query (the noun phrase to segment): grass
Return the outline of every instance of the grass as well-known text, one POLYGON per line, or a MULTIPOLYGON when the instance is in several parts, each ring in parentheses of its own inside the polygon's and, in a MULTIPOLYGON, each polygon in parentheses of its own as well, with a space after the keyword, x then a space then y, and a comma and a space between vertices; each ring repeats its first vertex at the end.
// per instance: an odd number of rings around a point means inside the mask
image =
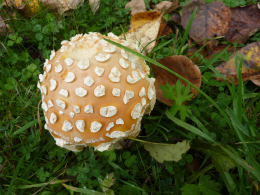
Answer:
MULTIPOLYGON (((113 32, 118 35, 127 31, 130 17, 129 11, 124 9, 126 1, 102 1, 97 15, 93 16, 87 3, 78 9, 62 16, 58 16, 46 9, 32 17, 26 17, 18 11, 15 18, 9 15, 10 11, 0 7, 0 15, 5 18, 10 17, 7 21, 12 33, 0 37, 0 185, 0 194, 40 194, 44 195, 57 194, 102 194, 102 190, 109 194, 165 194, 256 194, 259 187, 260 177, 260 119, 260 97, 259 89, 249 81, 242 81, 240 61, 237 62, 238 85, 215 80, 216 71, 214 67, 227 60, 230 54, 226 49, 208 59, 204 58, 198 51, 194 53, 192 59, 198 59, 197 63, 203 74, 203 83, 198 96, 186 105, 188 113, 185 119, 181 120, 178 114, 174 115, 168 107, 158 102, 150 116, 145 116, 142 123, 142 131, 138 139, 155 142, 174 143, 186 139, 191 141, 191 148, 179 162, 165 162, 161 164, 153 159, 138 140, 129 140, 124 143, 123 150, 108 151, 101 153, 89 148, 80 153, 74 153, 58 147, 47 131, 40 131, 37 114, 40 94, 36 86, 38 74, 42 71, 43 62, 49 55, 51 50, 59 48, 60 41, 68 39, 75 34, 96 31, 103 33, 113 32), (109 187, 104 190, 104 182, 109 187)), ((167 56, 179 54, 188 55, 187 32, 181 28, 170 23, 175 33, 178 28, 179 35, 173 34, 168 37, 160 38, 159 43, 148 56, 140 56, 149 62, 164 68, 154 60, 167 56)), ((252 3, 254 1, 223 1, 229 5, 234 6, 252 3)), ((260 34, 256 33, 248 42, 260 41, 260 34)), ((228 46, 241 47, 246 44, 236 45, 219 40, 228 46)), ((146 0, 147 6, 159 2, 146 0)), ((170 71, 173 75, 177 73, 170 71)))

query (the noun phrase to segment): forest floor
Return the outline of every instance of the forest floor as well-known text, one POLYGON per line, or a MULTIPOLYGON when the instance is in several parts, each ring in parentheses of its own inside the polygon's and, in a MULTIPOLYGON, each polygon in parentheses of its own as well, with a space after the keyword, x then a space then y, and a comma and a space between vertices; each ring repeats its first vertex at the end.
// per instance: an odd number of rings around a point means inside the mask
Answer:
MULTIPOLYGON (((182 107, 175 112, 169 106, 157 101, 151 115, 145 115, 142 121, 142 130, 137 140, 126 140, 123 144, 122 149, 102 152, 95 151, 92 147, 87 147, 81 152, 76 153, 57 146, 48 131, 43 128, 39 121, 44 124, 44 118, 41 110, 39 111, 38 104, 41 99, 41 94, 37 87, 38 75, 43 72, 43 64, 45 59, 49 58, 51 51, 59 49, 62 40, 68 40, 73 36, 80 33, 97 32, 104 34, 111 32, 118 35, 128 31, 131 17, 129 9, 124 9, 128 0, 117 0, 113 1, 101 0, 99 9, 93 14, 87 1, 80 7, 61 15, 46 8, 32 16, 28 17, 20 10, 0 6, 0 15, 8 25, 9 32, 0 34, 0 188, 0 194, 35 194, 48 195, 81 194, 181 194, 185 195, 252 194, 259 194, 260 168, 260 89, 250 81, 243 80, 238 70, 238 84, 217 80, 215 68, 228 60, 232 53, 226 48, 237 50, 249 44, 260 40, 260 31, 256 32, 244 43, 231 43, 222 38, 218 40, 226 49, 215 52, 211 57, 205 57, 199 51, 204 49, 196 45, 197 50, 191 56, 189 53, 194 44, 190 44, 190 39, 183 39, 186 31, 180 26, 173 23, 170 18, 171 14, 166 14, 165 19, 172 30, 171 34, 160 38, 156 46, 147 56, 154 60, 174 55, 182 55, 190 57, 200 69, 202 78, 201 93, 187 103, 178 105, 182 107), (165 161, 161 164, 144 149, 142 140, 159 143, 175 144, 184 140, 188 141, 190 149, 184 153, 179 161, 165 161), (7 16, 11 11, 16 16, 7 16)), ((222 0, 228 7, 246 6, 257 1, 232 1, 222 0)), ((161 1, 158 0, 145 0, 148 9, 161 1)), ((179 13, 188 1, 180 1, 180 7, 174 12, 179 13)), ((180 100, 185 99, 185 94, 181 94, 173 100, 180 100)), ((186 86, 180 85, 180 91, 186 90, 186 86)))

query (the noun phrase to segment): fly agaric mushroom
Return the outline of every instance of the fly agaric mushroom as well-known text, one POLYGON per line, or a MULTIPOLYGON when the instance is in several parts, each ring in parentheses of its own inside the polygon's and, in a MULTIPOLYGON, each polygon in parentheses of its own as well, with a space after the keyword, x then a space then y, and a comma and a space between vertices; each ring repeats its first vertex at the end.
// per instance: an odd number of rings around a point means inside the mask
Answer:
POLYGON ((145 61, 111 44, 103 39, 106 38, 127 46, 129 46, 128 42, 121 40, 115 35, 111 33, 106 36, 96 33, 79 34, 71 38, 70 41, 61 41, 61 48, 57 51, 52 51, 49 60, 47 59, 44 64, 44 73, 39 75, 38 87, 42 95, 42 108, 44 112, 46 122, 45 127, 49 131, 56 141, 57 145, 73 151, 80 151, 86 146, 92 146, 97 150, 102 151, 110 149, 120 140, 129 137, 136 137, 140 131, 140 123, 144 113, 150 113, 155 103, 156 99, 154 83, 155 79, 148 77, 150 71, 145 61))

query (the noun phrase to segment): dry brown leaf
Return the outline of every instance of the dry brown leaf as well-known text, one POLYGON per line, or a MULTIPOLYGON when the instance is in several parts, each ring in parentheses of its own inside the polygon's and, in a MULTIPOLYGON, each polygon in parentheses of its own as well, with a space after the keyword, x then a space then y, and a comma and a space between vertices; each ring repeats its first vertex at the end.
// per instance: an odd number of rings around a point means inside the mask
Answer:
POLYGON ((48 7, 53 10, 57 10, 59 14, 63 14, 64 12, 69 10, 78 8, 78 7, 84 3, 84 0, 39 0, 47 7, 48 7))
POLYGON ((254 83, 258 83, 257 85, 259 84, 260 66, 260 41, 258 42, 254 42, 242 48, 231 56, 229 60, 216 68, 219 72, 230 80, 234 79, 236 83, 237 81, 236 66, 236 56, 240 56, 243 58, 242 73, 242 79, 245 80, 250 80, 252 79, 254 83))
POLYGON ((34 14, 40 11, 40 5, 39 3, 41 2, 47 7, 53 10, 56 10, 59 14, 63 14, 64 12, 69 10, 71 9, 75 9, 79 6, 83 4, 84 0, 6 0, 6 5, 11 6, 12 6, 25 12, 25 14, 29 16, 34 14))
POLYGON ((98 0, 89 0, 89 5, 93 14, 95 14, 98 9, 99 9, 100 5, 100 1, 98 0))
POLYGON ((230 8, 227 7, 224 3, 220 2, 214 2, 207 4, 202 0, 193 0, 185 6, 184 7, 182 11, 181 18, 181 25, 186 29, 189 22, 193 12, 195 8, 197 8, 197 12, 194 18, 189 32, 189 36, 196 42, 200 42, 206 39, 212 38, 215 36, 224 36, 228 30, 231 18, 231 13, 230 8))
POLYGON ((159 3, 156 6, 155 4, 154 10, 157 11, 164 13, 169 13, 178 8, 179 7, 179 3, 178 0, 174 1, 163 1, 159 3))
POLYGON ((230 26, 228 31, 225 35, 225 37, 228 41, 235 42, 243 43, 247 41, 248 38, 252 35, 258 30, 260 29, 260 8, 257 7, 257 5, 249 5, 251 6, 241 7, 231 8, 232 16, 230 26))
POLYGON ((126 4, 125 8, 130 8, 131 14, 132 16, 136 14, 137 13, 141 12, 145 12, 146 10, 146 9, 145 5, 144 0, 132 0, 126 4))
POLYGON ((144 12, 138 13, 133 16, 132 16, 130 24, 130 30, 126 34, 125 36, 127 40, 136 43, 139 47, 140 51, 143 51, 144 54, 146 54, 152 50, 156 44, 156 39, 164 33, 164 34, 171 33, 171 30, 169 29, 164 21, 161 13, 156 11, 148 11, 144 12))
MULTIPOLYGON (((176 72, 191 82, 195 85, 200 88, 201 84, 201 75, 200 70, 190 59, 185 56, 181 55, 177 55, 175 56, 171 56, 158 60, 158 62, 176 72)), ((160 86, 169 83, 170 85, 174 85, 179 79, 167 71, 161 68, 154 65, 152 66, 155 76, 156 80, 155 83, 157 100, 167 105, 171 106, 173 102, 170 100, 164 97, 164 92, 161 90, 160 86)), ((194 95, 194 97, 198 94, 197 90, 193 88, 191 88, 191 90, 194 95)), ((182 81, 181 82, 187 86, 188 84, 182 81)))

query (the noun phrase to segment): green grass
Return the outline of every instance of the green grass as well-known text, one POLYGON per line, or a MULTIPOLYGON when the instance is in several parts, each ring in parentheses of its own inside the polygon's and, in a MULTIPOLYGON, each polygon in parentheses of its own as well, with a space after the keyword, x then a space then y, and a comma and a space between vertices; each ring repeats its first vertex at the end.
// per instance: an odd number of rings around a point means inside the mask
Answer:
MULTIPOLYGON (((143 147, 142 142, 131 140, 125 142, 122 150, 108 151, 102 153, 94 151, 93 148, 86 148, 83 152, 77 153, 70 152, 55 145, 54 141, 46 130, 40 131, 37 114, 40 97, 40 93, 36 86, 38 74, 42 71, 44 59, 48 57, 52 49, 58 49, 61 41, 79 33, 94 31, 106 33, 111 31, 118 35, 127 31, 130 19, 129 11, 124 9, 126 1, 108 1, 102 0, 100 9, 94 17, 87 3, 78 9, 62 16, 58 16, 46 9, 32 17, 27 18, 17 11, 17 17, 7 20, 12 33, 0 37, 0 183, 0 194, 40 194, 44 195, 59 194, 101 194, 104 184, 111 190, 106 190, 107 194, 123 194, 184 194, 254 194, 260 181, 260 89, 248 81, 242 81, 240 70, 240 60, 237 61, 237 73, 239 77, 238 85, 217 81, 215 77, 217 73, 215 67, 232 55, 226 50, 214 55, 210 59, 206 59, 197 52, 193 55, 199 60, 197 64, 203 74, 203 80, 199 95, 188 104, 184 105, 187 112, 186 117, 182 118, 166 106, 158 102, 150 116, 145 116, 142 123, 142 131, 138 139, 154 142, 173 143, 186 139, 191 141, 191 150, 178 162, 165 162, 161 164, 155 161, 143 147)), ((173 31, 180 30, 176 40, 175 32, 168 37, 160 38, 159 43, 148 56, 140 56, 148 62, 166 68, 153 60, 167 56, 179 54, 187 55, 188 48, 186 31, 170 22, 173 31)), ((233 6, 249 4, 253 1, 223 1, 228 5, 233 6)), ((0 15, 5 18, 10 15, 8 11, 0 7, 0 15)), ((257 33, 249 39, 249 43, 260 39, 260 34, 257 33)), ((242 47, 246 44, 236 45, 220 40, 228 46, 242 47)), ((146 0, 146 6, 159 2, 155 0, 146 0)), ((185 1, 181 1, 182 7, 185 1)))

